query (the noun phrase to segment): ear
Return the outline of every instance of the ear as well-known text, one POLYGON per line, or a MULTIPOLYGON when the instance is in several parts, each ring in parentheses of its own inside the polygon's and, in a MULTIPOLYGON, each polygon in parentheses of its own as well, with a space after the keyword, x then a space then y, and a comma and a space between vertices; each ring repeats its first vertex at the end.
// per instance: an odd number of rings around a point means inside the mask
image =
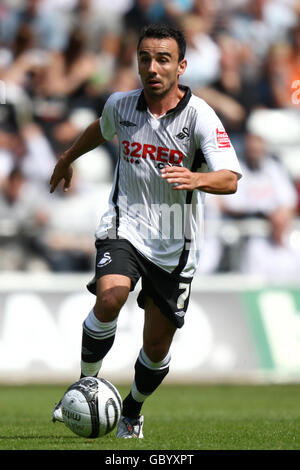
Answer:
POLYGON ((183 75, 186 69, 187 65, 187 61, 188 60, 184 59, 183 60, 179 62, 178 69, 178 74, 179 76, 183 75))

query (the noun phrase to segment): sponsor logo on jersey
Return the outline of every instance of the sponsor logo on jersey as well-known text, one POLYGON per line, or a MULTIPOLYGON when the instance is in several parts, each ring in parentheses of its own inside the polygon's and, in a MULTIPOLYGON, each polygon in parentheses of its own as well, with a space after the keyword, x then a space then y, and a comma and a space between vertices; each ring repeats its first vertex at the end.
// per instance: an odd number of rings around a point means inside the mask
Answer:
POLYGON ((129 158, 125 156, 124 155, 123 159, 128 162, 131 163, 140 164, 140 160, 132 158, 133 157, 129 158))
POLYGON ((231 146, 230 140, 228 135, 225 130, 221 130, 217 128, 216 131, 216 137, 218 148, 230 148, 231 146))
POLYGON ((170 149, 167 147, 156 146, 151 144, 142 144, 138 142, 130 142, 126 140, 122 140, 122 151, 124 160, 134 163, 136 159, 148 159, 164 163, 169 163, 173 165, 179 165, 182 161, 184 155, 180 150, 176 149, 170 149))
POLYGON ((181 132, 180 132, 176 135, 176 139, 177 138, 181 140, 188 139, 190 135, 189 132, 188 128, 187 127, 183 127, 181 132))
POLYGON ((111 256, 109 252, 105 252, 103 256, 97 264, 97 267, 101 268, 106 266, 107 265, 112 262, 112 260, 111 256))

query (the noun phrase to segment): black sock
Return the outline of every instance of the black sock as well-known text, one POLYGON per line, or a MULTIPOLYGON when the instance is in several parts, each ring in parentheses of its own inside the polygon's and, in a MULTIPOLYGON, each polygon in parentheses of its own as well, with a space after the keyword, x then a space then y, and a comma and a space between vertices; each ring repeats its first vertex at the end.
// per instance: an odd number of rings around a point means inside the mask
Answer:
POLYGON ((122 414, 127 417, 133 419, 138 418, 145 399, 155 391, 161 383, 169 371, 169 366, 162 369, 151 369, 145 366, 137 359, 135 366, 135 385, 137 389, 140 394, 144 395, 143 401, 138 401, 134 399, 131 392, 126 397, 123 402, 123 410, 122 414))
POLYGON ((84 329, 82 335, 81 358, 81 378, 88 376, 97 376, 101 365, 100 361, 104 358, 112 346, 115 338, 115 335, 109 337, 104 339, 98 339, 89 336, 84 329), (95 367, 92 367, 94 363, 95 367))
POLYGON ((132 397, 131 393, 131 391, 123 401, 123 409, 122 414, 127 417, 131 419, 135 419, 139 417, 142 406, 143 406, 143 402, 138 402, 132 397))

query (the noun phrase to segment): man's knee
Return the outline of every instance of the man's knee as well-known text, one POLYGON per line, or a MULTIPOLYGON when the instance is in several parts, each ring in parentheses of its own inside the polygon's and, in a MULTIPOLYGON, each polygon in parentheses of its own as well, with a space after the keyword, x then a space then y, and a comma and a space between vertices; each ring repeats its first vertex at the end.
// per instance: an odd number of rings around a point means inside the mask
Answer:
POLYGON ((149 359, 155 363, 157 363, 163 360, 168 354, 170 345, 169 342, 158 341, 154 342, 148 341, 144 341, 143 347, 149 359))
POLYGON ((128 297, 128 289, 121 287, 113 287, 98 293, 96 303, 94 309, 95 316, 101 321, 111 321, 117 317, 121 309, 126 301, 128 297))

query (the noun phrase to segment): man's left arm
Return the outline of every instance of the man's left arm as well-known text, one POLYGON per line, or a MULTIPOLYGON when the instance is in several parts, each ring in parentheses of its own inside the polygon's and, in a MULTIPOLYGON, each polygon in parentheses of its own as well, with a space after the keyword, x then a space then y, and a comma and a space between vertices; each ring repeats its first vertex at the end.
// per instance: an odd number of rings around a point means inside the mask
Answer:
POLYGON ((197 172, 193 172, 184 167, 170 166, 165 166, 161 171, 161 177, 169 183, 174 185, 173 190, 186 190, 191 191, 196 189, 213 194, 231 194, 236 193, 238 181, 238 174, 233 171, 225 169, 203 173, 197 172))

